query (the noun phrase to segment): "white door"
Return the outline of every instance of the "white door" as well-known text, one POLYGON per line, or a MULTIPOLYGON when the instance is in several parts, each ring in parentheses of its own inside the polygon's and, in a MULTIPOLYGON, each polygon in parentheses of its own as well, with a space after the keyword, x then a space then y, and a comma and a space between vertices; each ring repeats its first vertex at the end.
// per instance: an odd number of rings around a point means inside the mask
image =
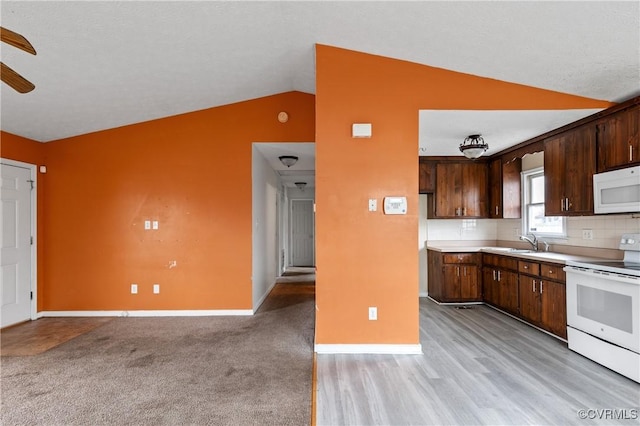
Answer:
POLYGON ((290 219, 291 227, 291 266, 315 266, 314 257, 314 223, 313 200, 291 200, 291 215, 290 219))
POLYGON ((3 327, 30 319, 31 315, 31 192, 31 171, 26 168, 5 164, 1 164, 1 218, 2 226, 0 238, 1 242, 0 283, 1 315, 0 326, 3 327))

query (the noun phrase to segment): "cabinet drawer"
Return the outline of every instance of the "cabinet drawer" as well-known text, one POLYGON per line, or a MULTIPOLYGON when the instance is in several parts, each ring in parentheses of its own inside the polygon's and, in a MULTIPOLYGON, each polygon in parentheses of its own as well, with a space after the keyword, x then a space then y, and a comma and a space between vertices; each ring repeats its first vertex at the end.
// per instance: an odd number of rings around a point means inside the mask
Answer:
POLYGON ((563 269, 564 265, 552 264, 541 264, 540 266, 541 272, 540 270, 540 275, 545 278, 551 279, 564 282, 566 279, 565 273, 563 269))
POLYGON ((443 263, 450 264, 459 264, 463 263, 467 264, 471 263, 473 264, 478 263, 479 259, 479 255, 476 253, 449 253, 447 254, 443 254, 443 263))
POLYGON ((540 264, 535 262, 531 262, 519 260, 518 263, 518 271, 521 273, 529 274, 534 275, 539 275, 540 273, 540 264))
POLYGON ((518 261, 516 258, 505 256, 489 254, 485 254, 483 257, 483 264, 486 266, 493 266, 505 269, 508 269, 516 271, 518 270, 518 261))

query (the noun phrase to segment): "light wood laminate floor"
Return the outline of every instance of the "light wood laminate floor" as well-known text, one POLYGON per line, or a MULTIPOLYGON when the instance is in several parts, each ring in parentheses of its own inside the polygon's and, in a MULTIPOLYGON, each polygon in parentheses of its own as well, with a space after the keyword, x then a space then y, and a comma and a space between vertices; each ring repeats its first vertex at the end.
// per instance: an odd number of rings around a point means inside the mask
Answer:
POLYGON ((565 343, 486 306, 477 305, 471 309, 457 309, 451 306, 440 306, 427 299, 420 299, 420 337, 424 355, 317 355, 317 425, 418 425, 445 424, 456 425, 507 424, 562 425, 617 424, 640 425, 640 385, 569 350, 565 343), (599 410, 616 410, 612 413, 589 411, 587 420, 579 418, 579 410, 599 410))

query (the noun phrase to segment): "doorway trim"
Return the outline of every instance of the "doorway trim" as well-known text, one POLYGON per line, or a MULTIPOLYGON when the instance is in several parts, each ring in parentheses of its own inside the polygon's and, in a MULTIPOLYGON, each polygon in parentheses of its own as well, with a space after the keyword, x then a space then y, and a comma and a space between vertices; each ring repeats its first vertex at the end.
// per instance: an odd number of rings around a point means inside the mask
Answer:
POLYGON ((16 167, 24 168, 30 170, 30 178, 33 182, 33 188, 31 192, 31 207, 30 216, 32 244, 30 248, 31 256, 31 275, 30 286, 32 294, 30 313, 30 319, 34 320, 38 319, 37 306, 38 290, 37 285, 38 281, 37 256, 38 235, 37 224, 37 193, 38 187, 37 174, 36 170, 37 166, 33 164, 4 158, 0 158, 0 163, 16 167))

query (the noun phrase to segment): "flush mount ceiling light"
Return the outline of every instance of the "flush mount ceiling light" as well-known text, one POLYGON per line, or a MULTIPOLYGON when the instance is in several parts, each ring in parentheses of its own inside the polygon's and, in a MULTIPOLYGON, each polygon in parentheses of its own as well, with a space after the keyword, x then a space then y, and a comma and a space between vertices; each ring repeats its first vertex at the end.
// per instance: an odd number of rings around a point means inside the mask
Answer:
POLYGON ((302 191, 303 191, 307 184, 306 182, 295 182, 295 186, 302 191))
POLYGON ((279 156, 279 159, 284 166, 290 167, 295 164, 298 160, 298 158, 297 156, 293 156, 288 155, 284 156, 279 156))
POLYGON ((464 156, 470 159, 476 159, 480 157, 484 152, 488 150, 489 147, 480 134, 476 134, 467 136, 459 148, 464 156))

